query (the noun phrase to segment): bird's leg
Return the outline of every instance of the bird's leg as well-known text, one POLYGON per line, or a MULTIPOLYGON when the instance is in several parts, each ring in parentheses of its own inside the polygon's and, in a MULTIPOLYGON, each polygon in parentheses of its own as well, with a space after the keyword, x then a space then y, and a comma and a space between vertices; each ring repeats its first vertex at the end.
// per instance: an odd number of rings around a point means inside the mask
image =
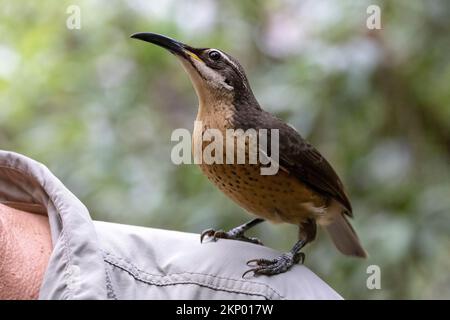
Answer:
POLYGON ((256 275, 276 275, 287 271, 295 264, 304 262, 305 256, 301 249, 308 243, 314 240, 316 236, 316 223, 314 219, 308 219, 299 225, 299 239, 290 251, 281 255, 273 260, 265 259, 254 259, 247 262, 247 265, 251 266, 252 268, 245 272, 242 277, 249 273, 253 272, 256 275))
POLYGON ((248 273, 252 272, 256 275, 274 275, 279 274, 285 272, 291 268, 295 264, 299 263, 299 262, 303 264, 305 257, 304 253, 300 251, 304 246, 307 242, 303 239, 302 239, 297 242, 289 252, 283 254, 276 258, 271 260, 267 259, 253 259, 248 261, 246 265, 253 267, 245 272, 242 276, 243 277, 248 273))
POLYGON ((211 237, 215 241, 220 238, 238 240, 262 245, 262 243, 259 239, 252 237, 248 237, 244 235, 244 232, 256 225, 264 221, 264 219, 256 218, 246 223, 232 229, 227 232, 220 230, 209 229, 205 230, 201 233, 200 242, 202 242, 205 236, 211 237))

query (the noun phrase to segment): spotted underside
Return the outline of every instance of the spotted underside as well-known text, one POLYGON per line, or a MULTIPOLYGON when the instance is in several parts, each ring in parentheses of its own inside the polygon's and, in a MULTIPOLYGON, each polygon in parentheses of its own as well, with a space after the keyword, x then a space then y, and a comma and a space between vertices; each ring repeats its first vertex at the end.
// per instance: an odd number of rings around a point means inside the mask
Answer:
MULTIPOLYGON (((199 165, 202 171, 213 184, 238 204, 252 214, 274 222, 285 222, 299 225, 309 218, 319 219, 325 214, 328 203, 328 199, 314 191, 281 167, 275 175, 261 175, 261 164, 248 164, 248 141, 246 141, 246 164, 207 164, 203 163, 199 165)), ((205 130, 212 128, 221 130, 225 139, 225 129, 230 128, 231 124, 225 125, 223 119, 216 123, 213 118, 202 119, 202 128, 194 128, 193 145, 202 145, 203 150, 209 145, 209 141, 197 144, 205 130)), ((236 139, 234 141, 235 155, 237 146, 236 139)), ((231 142, 226 140, 224 145, 231 142)), ((222 159, 227 159, 225 154, 222 159)))
POLYGON ((273 222, 285 222, 295 224, 299 224, 310 218, 317 218, 325 213, 326 199, 325 199, 301 183, 284 171, 279 171, 276 175, 268 176, 260 175, 260 165, 245 165, 215 164, 211 165, 201 164, 201 169, 211 182, 212 182, 223 192, 229 197, 249 212, 273 222))

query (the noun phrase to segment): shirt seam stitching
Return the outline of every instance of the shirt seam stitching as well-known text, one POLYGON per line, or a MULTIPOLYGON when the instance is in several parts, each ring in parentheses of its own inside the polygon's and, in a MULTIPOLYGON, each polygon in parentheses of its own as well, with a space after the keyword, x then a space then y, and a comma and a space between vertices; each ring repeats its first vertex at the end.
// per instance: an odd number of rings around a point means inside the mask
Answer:
POLYGON ((160 286, 164 286, 180 284, 189 284, 189 283, 207 287, 216 290, 252 295, 261 296, 270 301, 270 296, 276 295, 280 299, 285 299, 285 297, 271 287, 266 284, 249 281, 244 281, 210 274, 190 272, 171 273, 164 275, 159 275, 151 274, 138 268, 129 261, 125 261, 125 264, 127 264, 137 271, 138 275, 123 263, 114 260, 114 258, 124 260, 111 254, 110 252, 104 251, 107 256, 104 256, 104 261, 109 264, 114 266, 127 273, 137 280, 146 283, 148 283, 160 286), (267 289, 272 292, 269 296, 263 293, 251 291, 234 289, 222 286, 216 286, 193 280, 180 281, 164 279, 169 282, 164 283, 154 279, 156 281, 151 281, 151 278, 165 278, 176 275, 186 275, 186 274, 207 276, 222 280, 228 280, 240 283, 251 283, 267 289), (140 276, 139 274, 147 275, 150 279, 146 279, 140 276))

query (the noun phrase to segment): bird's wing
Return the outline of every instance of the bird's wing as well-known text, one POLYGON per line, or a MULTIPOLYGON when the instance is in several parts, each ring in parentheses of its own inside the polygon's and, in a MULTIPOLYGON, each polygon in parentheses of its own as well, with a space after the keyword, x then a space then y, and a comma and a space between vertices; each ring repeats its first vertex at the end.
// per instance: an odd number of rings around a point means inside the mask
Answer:
POLYGON ((346 194, 342 183, 334 170, 328 162, 313 146, 303 139, 293 130, 298 137, 293 137, 283 138, 283 135, 291 135, 294 133, 280 130, 280 166, 284 167, 288 172, 317 192, 324 194, 336 200, 343 205, 348 215, 352 217, 352 209, 351 204, 346 194), (290 140, 288 144, 282 143, 283 140, 290 140))
MULTIPOLYGON (((352 209, 351 204, 344 190, 343 184, 334 170, 328 162, 313 146, 303 139, 297 131, 279 119, 267 112, 260 110, 257 116, 241 118, 239 122, 240 127, 244 129, 252 128, 261 129, 279 129, 279 164, 281 168, 301 181, 314 190, 321 194, 331 197, 340 203, 346 210, 348 215, 352 217, 352 209)), ((270 137, 268 137, 268 145, 270 145, 270 137)))

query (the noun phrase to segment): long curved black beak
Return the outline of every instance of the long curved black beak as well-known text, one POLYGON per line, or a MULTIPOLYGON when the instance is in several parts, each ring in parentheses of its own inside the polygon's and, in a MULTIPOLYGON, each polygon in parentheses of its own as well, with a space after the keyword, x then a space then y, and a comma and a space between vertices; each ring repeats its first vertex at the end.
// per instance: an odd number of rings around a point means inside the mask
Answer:
POLYGON ((193 52, 192 48, 184 44, 173 39, 159 34, 143 32, 135 33, 135 34, 131 35, 131 38, 137 39, 148 42, 152 43, 166 49, 174 54, 182 57, 187 58, 187 51, 193 52))

